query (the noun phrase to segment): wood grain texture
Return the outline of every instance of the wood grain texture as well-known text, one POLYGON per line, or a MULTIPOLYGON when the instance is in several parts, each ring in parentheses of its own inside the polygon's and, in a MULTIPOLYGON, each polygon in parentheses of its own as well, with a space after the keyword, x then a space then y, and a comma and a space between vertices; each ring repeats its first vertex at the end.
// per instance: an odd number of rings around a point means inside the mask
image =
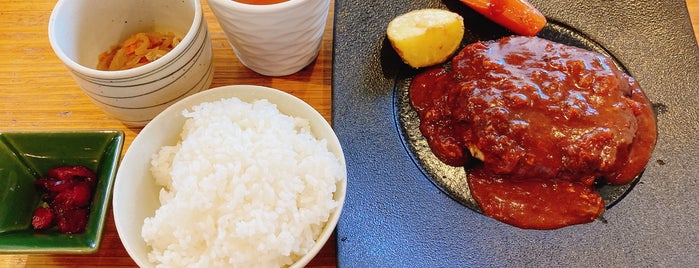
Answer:
POLYGON ((699 1, 697 0, 687 0, 686 2, 688 10, 692 24, 696 40, 699 44, 699 1))
MULTIPOLYGON (((0 0, 0 131, 9 130, 88 130, 111 129, 122 130, 125 134, 124 153, 142 128, 130 128, 104 114, 79 88, 50 46, 47 31, 49 18, 56 1, 28 1, 0 0)), ((212 41, 215 73, 211 87, 239 84, 253 84, 277 88, 299 97, 315 108, 330 122, 331 118, 331 84, 333 0, 319 56, 312 64, 296 74, 283 77, 266 77, 249 70, 238 61, 228 43, 207 2, 202 2, 212 41)), ((0 267, 135 267, 136 265, 127 254, 117 234, 110 206, 102 243, 97 253, 88 255, 0 255, 0 267)), ((316 258, 310 263, 308 267, 334 267, 336 263, 336 251, 334 235, 316 258)))
MULTIPOLYGON (((115 129, 125 131, 125 152, 141 128, 127 127, 106 115, 94 105, 78 87, 49 45, 47 30, 49 16, 56 1, 41 0, 33 1, 0 0, 0 130, 86 130, 115 129)), ((202 1, 212 40, 215 72, 212 87, 237 84, 255 84, 281 89, 306 101, 331 121, 332 29, 333 17, 332 6, 319 56, 309 67, 293 75, 273 78, 259 75, 241 65, 235 56, 206 2, 202 1)), ((102 243, 97 253, 88 255, 0 255, 0 267, 132 267, 136 266, 125 251, 116 231, 113 216, 109 211, 102 243)), ((336 253, 335 236, 307 267, 336 267, 336 253)), ((696 36, 699 36, 699 0, 686 0, 696 36)))

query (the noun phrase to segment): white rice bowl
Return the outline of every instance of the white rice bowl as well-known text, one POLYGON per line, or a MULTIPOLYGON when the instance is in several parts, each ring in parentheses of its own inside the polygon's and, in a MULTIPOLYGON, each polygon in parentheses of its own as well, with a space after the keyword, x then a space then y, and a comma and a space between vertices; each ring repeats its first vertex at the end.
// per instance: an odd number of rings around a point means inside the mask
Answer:
POLYGON ((116 178, 113 203, 116 228, 128 253, 140 267, 263 267, 304 266, 314 257, 334 230, 344 201, 346 182, 346 168, 339 142, 325 119, 306 103, 282 91, 258 86, 229 86, 209 90, 194 95, 173 105, 147 125, 136 138, 125 155, 116 178))

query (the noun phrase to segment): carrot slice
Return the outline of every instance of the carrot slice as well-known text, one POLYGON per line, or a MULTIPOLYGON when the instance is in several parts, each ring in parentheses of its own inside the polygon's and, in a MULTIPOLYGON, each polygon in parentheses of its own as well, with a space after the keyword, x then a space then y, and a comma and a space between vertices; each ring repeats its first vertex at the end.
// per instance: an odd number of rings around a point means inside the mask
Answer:
POLYGON ((536 35, 546 24, 546 18, 533 6, 525 0, 459 0, 463 3, 494 22, 502 26, 519 35, 532 36, 536 35))

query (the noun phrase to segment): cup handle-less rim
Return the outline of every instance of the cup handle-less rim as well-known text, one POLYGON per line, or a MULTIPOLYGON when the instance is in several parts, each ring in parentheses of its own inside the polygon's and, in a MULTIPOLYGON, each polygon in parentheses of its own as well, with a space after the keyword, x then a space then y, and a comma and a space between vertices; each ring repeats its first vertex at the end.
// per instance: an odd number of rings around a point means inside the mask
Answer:
POLYGON ((261 13, 276 12, 296 6, 308 1, 321 1, 319 0, 290 0, 283 2, 275 4, 261 5, 248 4, 237 2, 234 0, 209 0, 209 2, 215 2, 215 4, 222 6, 225 8, 235 8, 242 11, 253 13, 261 13))

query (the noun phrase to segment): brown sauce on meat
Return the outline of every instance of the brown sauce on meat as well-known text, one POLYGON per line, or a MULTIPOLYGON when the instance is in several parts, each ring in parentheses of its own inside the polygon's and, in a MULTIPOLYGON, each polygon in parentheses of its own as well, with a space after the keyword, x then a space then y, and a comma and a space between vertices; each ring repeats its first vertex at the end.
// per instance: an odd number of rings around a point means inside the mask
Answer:
POLYGON ((643 170, 650 157, 656 138, 656 126, 651 104, 633 78, 618 69, 610 59, 600 54, 534 37, 507 37, 496 41, 480 42, 469 45, 453 58, 450 68, 441 67, 428 70, 416 76, 411 84, 409 93, 410 101, 420 118, 420 129, 435 155, 450 166, 469 166, 467 179, 472 195, 485 214, 496 219, 521 228, 550 229, 592 221, 599 217, 605 209, 603 200, 594 189, 595 180, 617 185, 628 183, 643 170))

